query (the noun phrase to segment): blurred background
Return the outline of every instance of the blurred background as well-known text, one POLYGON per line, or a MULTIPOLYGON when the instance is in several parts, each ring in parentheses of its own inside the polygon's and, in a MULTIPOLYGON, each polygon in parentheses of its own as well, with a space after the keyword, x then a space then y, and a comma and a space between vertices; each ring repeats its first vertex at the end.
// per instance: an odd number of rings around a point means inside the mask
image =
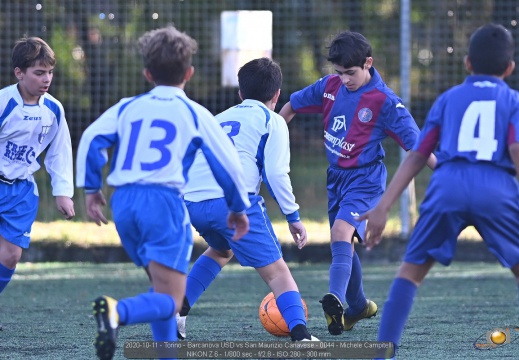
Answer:
MULTIPOLYGON (((519 4, 516 0, 348 0, 246 0, 209 1, 205 0, 14 0, 1 0, 0 5, 0 87, 15 83, 10 61, 11 49, 17 39, 23 36, 40 36, 54 48, 58 60, 50 93, 62 102, 71 132, 74 150, 84 129, 105 110, 121 98, 135 95, 151 89, 141 74, 142 66, 135 45, 136 39, 146 31, 172 24, 197 40, 200 48, 194 59, 195 75, 185 89, 189 97, 205 106, 215 114, 239 102, 236 87, 225 73, 242 56, 234 53, 232 47, 241 46, 244 53, 258 51, 257 45, 264 46, 263 53, 270 56, 281 65, 284 77, 281 97, 277 110, 288 100, 291 93, 308 85, 333 71, 326 59, 328 42, 339 32, 349 30, 362 32, 372 44, 374 65, 388 85, 398 94, 407 93, 403 98, 420 127, 423 123, 428 110, 437 96, 448 88, 463 81, 466 74, 463 64, 469 35, 479 26, 491 22, 502 24, 510 30, 517 41, 517 23, 519 4), (409 38, 408 64, 404 70, 401 66, 402 6, 407 3, 409 7, 405 14, 408 27, 403 30, 409 38), (260 11, 263 17, 239 22, 232 11, 260 11), (243 42, 242 37, 249 33, 258 37, 258 41, 243 42), (408 77, 409 85, 402 84, 402 73, 408 77)), ((319 220, 326 219, 326 161, 322 139, 322 127, 320 116, 299 115, 289 124, 292 153, 292 181, 303 217, 319 220)), ((42 200, 38 220, 51 221, 60 218, 50 193, 48 175, 41 170, 37 176, 42 200)), ((400 160, 399 148, 391 139, 384 143, 387 154, 386 163, 391 177, 400 160)), ((416 199, 420 202, 431 171, 425 169, 416 180, 416 199)), ((83 209, 82 194, 78 191, 75 196, 78 220, 86 220, 83 209)), ((270 216, 274 219, 281 217, 278 208, 270 201, 270 216)), ((517 70, 507 81, 512 87, 518 88, 517 70)))

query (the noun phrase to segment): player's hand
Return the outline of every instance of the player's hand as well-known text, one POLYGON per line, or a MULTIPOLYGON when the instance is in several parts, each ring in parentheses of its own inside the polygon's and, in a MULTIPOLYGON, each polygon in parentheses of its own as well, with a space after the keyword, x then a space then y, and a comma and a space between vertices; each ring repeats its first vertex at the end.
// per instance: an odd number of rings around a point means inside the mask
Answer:
POLYGON ((74 205, 73 201, 71 198, 64 196, 56 196, 56 205, 59 212, 63 214, 66 220, 70 220, 71 219, 75 216, 74 205))
POLYGON ((89 219, 94 221, 98 226, 101 226, 101 223, 107 224, 108 222, 103 213, 102 208, 106 205, 106 201, 104 196, 102 192, 98 191, 97 193, 86 194, 86 205, 87 215, 89 219))
POLYGON ((230 211, 227 220, 227 224, 230 229, 235 229, 235 232, 232 238, 233 241, 237 241, 247 234, 249 230, 249 220, 246 214, 238 214, 230 211))
POLYGON ((301 249, 306 245, 307 241, 307 233, 305 228, 302 222, 300 221, 296 221, 298 222, 289 223, 289 230, 292 235, 293 239, 297 245, 299 249, 301 249))
POLYGON ((376 207, 368 212, 360 216, 355 218, 356 221, 360 221, 367 220, 367 224, 364 237, 363 244, 368 250, 372 249, 380 243, 382 235, 386 225, 388 217, 388 212, 382 210, 376 207))

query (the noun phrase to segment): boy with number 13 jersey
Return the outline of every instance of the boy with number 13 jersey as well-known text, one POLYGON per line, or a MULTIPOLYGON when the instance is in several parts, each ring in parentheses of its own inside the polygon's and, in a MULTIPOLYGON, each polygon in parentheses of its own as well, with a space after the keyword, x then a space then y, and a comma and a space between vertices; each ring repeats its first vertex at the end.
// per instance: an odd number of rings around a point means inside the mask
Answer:
POLYGON ((77 160, 77 186, 85 188, 87 215, 99 225, 107 222, 101 210, 106 203, 102 190, 102 169, 107 161, 107 149, 113 147, 114 151, 107 183, 115 188, 111 201, 114 222, 126 252, 136 265, 144 267, 153 288, 134 297, 116 300, 107 296, 100 296, 92 304, 98 327, 95 343, 97 356, 103 360, 111 360, 115 352, 118 326, 150 322, 154 341, 177 341, 175 315, 179 310, 185 293, 186 279, 193 243, 190 221, 182 196, 188 177, 188 172, 198 148, 202 150, 215 177, 224 190, 225 200, 229 210, 224 214, 236 240, 248 231, 248 219, 244 213, 250 204, 244 187, 242 170, 236 150, 211 113, 203 107, 187 97, 184 88, 193 75, 192 57, 198 47, 196 41, 172 26, 146 32, 137 42, 144 62, 143 73, 147 81, 155 85, 151 91, 137 96, 123 99, 104 113, 84 131, 79 145, 77 160))

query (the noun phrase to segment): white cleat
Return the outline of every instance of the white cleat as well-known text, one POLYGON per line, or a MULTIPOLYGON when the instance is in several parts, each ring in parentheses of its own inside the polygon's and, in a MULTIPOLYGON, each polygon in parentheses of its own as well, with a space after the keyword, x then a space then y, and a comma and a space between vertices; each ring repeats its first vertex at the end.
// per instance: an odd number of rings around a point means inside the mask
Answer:
POLYGON ((177 328, 177 336, 179 340, 184 340, 186 337, 186 320, 187 316, 180 316, 177 312, 176 316, 177 328))

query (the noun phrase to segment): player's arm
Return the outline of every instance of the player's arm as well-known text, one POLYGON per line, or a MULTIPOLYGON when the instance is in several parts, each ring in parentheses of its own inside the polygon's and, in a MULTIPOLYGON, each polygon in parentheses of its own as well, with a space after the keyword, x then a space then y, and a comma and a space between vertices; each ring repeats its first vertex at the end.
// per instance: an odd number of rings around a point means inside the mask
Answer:
POLYGON ((44 161, 46 170, 49 174, 51 178, 52 193, 55 198, 57 210, 68 220, 72 219, 75 216, 74 203, 72 199, 74 192, 73 169, 73 160, 71 140, 67 123, 64 114, 64 110, 60 106, 60 117, 57 130, 56 135, 49 145, 44 161))
POLYGON ((115 144, 117 137, 117 118, 118 106, 116 105, 106 111, 83 132, 78 146, 76 162, 76 187, 85 189, 86 197, 86 209, 88 218, 95 222, 99 226, 103 223, 107 224, 107 220, 103 213, 103 208, 106 204, 104 196, 102 192, 102 169, 108 160, 107 149, 115 144))
POLYGON ((274 116, 269 123, 269 135, 264 147, 264 164, 262 177, 265 184, 272 197, 276 200, 289 225, 289 230, 298 247, 301 248, 307 243, 307 234, 298 212, 299 206, 296 202, 289 174, 290 170, 290 156, 289 135, 287 126, 279 116, 274 116))
POLYGON ((516 142, 509 145, 508 148, 511 158, 515 166, 516 172, 517 170, 519 175, 519 143, 517 142, 516 142))
POLYGON ((375 208, 357 218, 358 221, 367 220, 367 224, 364 241, 364 244, 369 250, 380 243, 382 233, 385 228, 391 206, 395 203, 413 178, 418 174, 425 165, 428 158, 419 152, 415 151, 411 151, 405 158, 397 170, 386 190, 375 208))
POLYGON ((290 101, 286 103, 279 112, 279 116, 280 115, 283 117, 287 124, 291 121, 296 114, 296 113, 293 109, 291 104, 290 101))

